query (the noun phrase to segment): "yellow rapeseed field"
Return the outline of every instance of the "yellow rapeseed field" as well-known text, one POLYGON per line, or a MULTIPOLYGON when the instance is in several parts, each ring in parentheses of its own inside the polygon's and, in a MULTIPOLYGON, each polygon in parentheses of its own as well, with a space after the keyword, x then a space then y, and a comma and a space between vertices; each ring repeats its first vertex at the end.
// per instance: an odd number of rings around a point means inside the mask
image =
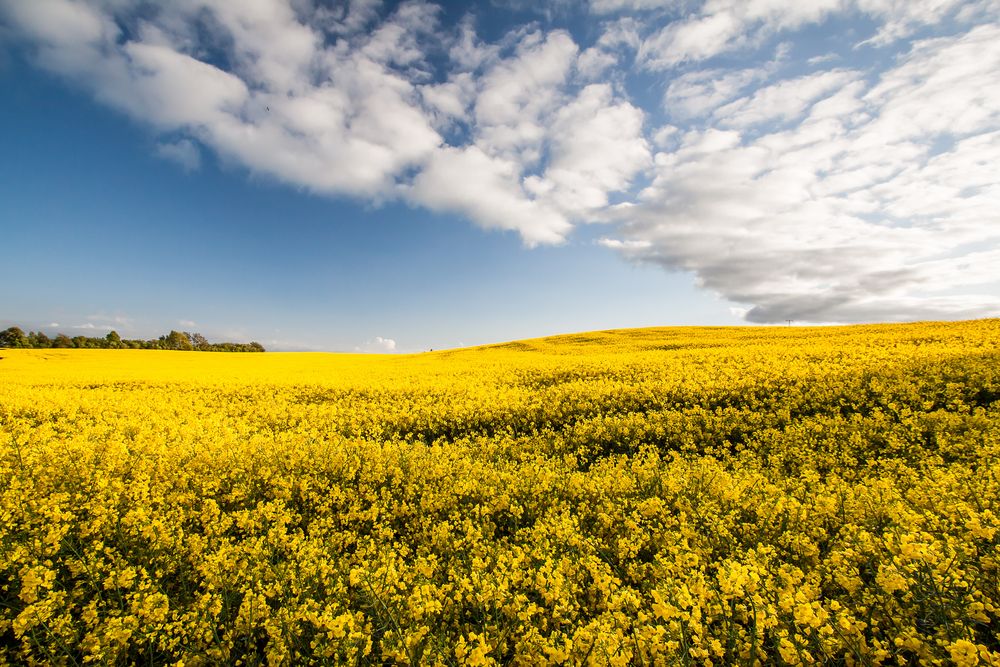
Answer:
POLYGON ((0 350, 0 664, 363 664, 670 665, 693 664, 1000 665, 1000 320, 827 328, 682 328, 607 331, 416 355, 236 354, 109 350, 0 350))

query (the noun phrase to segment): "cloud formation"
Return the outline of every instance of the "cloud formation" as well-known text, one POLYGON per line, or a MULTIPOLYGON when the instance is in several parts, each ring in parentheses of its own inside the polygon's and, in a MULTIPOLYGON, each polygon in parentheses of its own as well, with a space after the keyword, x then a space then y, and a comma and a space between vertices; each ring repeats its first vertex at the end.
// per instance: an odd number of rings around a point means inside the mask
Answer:
POLYGON ((395 340, 378 336, 375 340, 375 345, 380 348, 386 351, 394 351, 396 348, 396 342, 395 340))
MULTIPOLYGON (((939 24, 948 19, 972 21, 991 16, 995 19, 998 6, 995 0, 909 0, 902 2, 891 0, 812 0, 808 2, 794 2, 790 0, 762 0, 754 2, 743 0, 708 0, 690 15, 671 22, 645 36, 639 48, 639 58, 645 67, 655 70, 670 69, 683 63, 702 61, 717 55, 759 45, 772 36, 819 24, 834 16, 855 15, 877 22, 878 28, 874 35, 858 43, 883 46, 908 37, 923 27, 939 24)), ((672 0, 593 0, 592 7, 599 14, 627 8, 676 10, 685 4, 672 0)))
POLYGON ((364 353, 393 353, 397 351, 397 342, 393 339, 380 336, 377 336, 372 340, 365 341, 364 345, 356 346, 354 349, 355 352, 364 353))
POLYGON ((494 42, 483 41, 469 15, 448 26, 440 6, 420 0, 387 7, 377 0, 355 0, 331 5, 310 0, 190 0, 153 4, 79 0, 0 0, 0 18, 40 66, 83 86, 102 102, 146 124, 162 137, 154 152, 190 172, 200 167, 202 148, 225 161, 312 192, 376 202, 393 200, 464 216, 482 228, 513 231, 528 245, 563 243, 581 223, 605 225, 604 245, 628 259, 691 272, 700 284, 734 302, 749 321, 847 321, 981 316, 1000 313, 996 277, 1000 142, 1000 29, 998 0, 823 0, 805 3, 788 0, 590 0, 582 20, 602 22, 589 42, 564 26, 516 25, 494 42), (794 58, 796 33, 834 19, 862 21, 841 50, 794 58))
POLYGON ((184 171, 189 172, 197 171, 201 165, 201 154, 196 144, 189 139, 181 139, 175 142, 164 142, 158 143, 154 151, 157 156, 166 160, 173 162, 181 167, 184 171))
POLYGON ((408 1, 381 19, 376 2, 353 2, 336 11, 318 3, 265 0, 238 6, 222 0, 190 0, 140 8, 124 3, 41 0, 31 3, 1 0, 3 15, 32 46, 39 64, 91 88, 99 99, 166 132, 183 132, 191 137, 158 145, 157 154, 193 171, 201 163, 194 139, 227 160, 314 192, 351 195, 374 200, 401 198, 432 209, 461 213, 484 227, 514 230, 529 244, 561 242, 572 227, 615 190, 628 188, 632 176, 649 160, 641 135, 642 113, 607 87, 583 91, 572 83, 579 48, 566 31, 515 31, 499 45, 482 44, 467 21, 440 43, 437 5, 408 1), (623 154, 613 165, 596 170, 592 162, 577 170, 567 159, 567 132, 594 129, 600 147, 623 154), (557 113, 574 101, 601 116, 605 125, 583 128, 557 113), (563 159, 548 170, 545 157, 550 148, 563 159), (458 172, 469 178, 468 187, 456 188, 452 179, 458 172), (431 65, 431 59, 445 57, 445 65, 431 65), (609 129, 618 118, 626 123, 609 129))
POLYGON ((752 322, 777 322, 786 319, 833 322, 1000 315, 1000 300, 993 291, 997 282, 1000 187, 995 165, 1000 158, 1000 89, 990 83, 1000 69, 1000 26, 984 24, 960 35, 919 41, 895 66, 870 83, 860 71, 834 70, 781 81, 713 109, 707 100, 701 113, 706 126, 679 133, 675 146, 656 155, 656 177, 635 201, 617 209, 622 232, 604 244, 633 259, 694 272, 700 284, 746 306, 746 318, 752 322))

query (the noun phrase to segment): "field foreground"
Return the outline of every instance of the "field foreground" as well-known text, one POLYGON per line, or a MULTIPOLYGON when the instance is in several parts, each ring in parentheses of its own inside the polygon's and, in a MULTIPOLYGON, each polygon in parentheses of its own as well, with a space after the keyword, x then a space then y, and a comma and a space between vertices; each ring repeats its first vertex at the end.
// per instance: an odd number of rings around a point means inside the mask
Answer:
POLYGON ((1000 320, 959 323, 825 328, 694 328, 609 331, 410 356, 291 354, 238 355, 120 350, 0 350, 0 664, 583 664, 1000 664, 1000 320))

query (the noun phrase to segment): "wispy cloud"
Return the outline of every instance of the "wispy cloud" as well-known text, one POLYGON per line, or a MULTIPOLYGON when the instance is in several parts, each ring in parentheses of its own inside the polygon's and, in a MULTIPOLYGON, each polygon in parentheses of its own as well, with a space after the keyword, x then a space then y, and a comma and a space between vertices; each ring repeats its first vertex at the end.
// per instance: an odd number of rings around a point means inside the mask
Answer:
POLYGON ((376 336, 374 339, 368 340, 361 345, 354 347, 355 352, 378 353, 391 353, 397 351, 397 344, 395 340, 390 338, 380 336, 376 336))
POLYGON ((132 328, 133 324, 133 319, 126 315, 121 314, 109 315, 102 313, 86 315, 86 320, 92 325, 109 328, 117 326, 126 329, 132 328))
MULTIPOLYGON (((85 316, 86 322, 71 326, 70 328, 80 330, 104 330, 109 331, 116 328, 127 330, 132 329, 133 323, 132 318, 121 314, 115 315, 107 315, 99 313, 85 316)), ((60 326, 54 323, 49 326, 60 326)))
POLYGON ((186 172, 197 171, 201 166, 201 155, 200 151, 195 143, 188 139, 181 139, 175 142, 164 142, 158 143, 155 149, 155 154, 161 158, 175 163, 182 167, 186 172))
MULTIPOLYGON (((809 25, 820 24, 835 15, 865 16, 878 24, 877 32, 858 45, 882 46, 908 37, 922 27, 938 24, 950 17, 970 21, 996 15, 996 4, 991 0, 911 0, 905 2, 891 2, 884 0, 834 0, 747 2, 743 0, 709 0, 692 4, 696 9, 691 15, 669 23, 645 36, 639 49, 639 57, 644 66, 653 70, 666 70, 686 63, 703 61, 721 54, 754 47, 774 35, 787 33, 809 25)), ((677 7, 682 3, 666 1, 636 2, 631 3, 648 7, 677 7)), ((630 4, 622 0, 604 0, 593 3, 597 11, 607 10, 608 6, 630 4)))

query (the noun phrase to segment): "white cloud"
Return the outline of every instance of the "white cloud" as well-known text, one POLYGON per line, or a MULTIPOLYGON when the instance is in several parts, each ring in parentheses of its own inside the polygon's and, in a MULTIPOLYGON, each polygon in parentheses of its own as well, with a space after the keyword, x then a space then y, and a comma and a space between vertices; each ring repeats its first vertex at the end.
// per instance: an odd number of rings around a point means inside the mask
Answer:
MULTIPOLYGON (((874 20, 877 25, 876 33, 860 44, 885 45, 910 36, 920 27, 938 24, 949 16, 968 22, 997 14, 996 0, 965 1, 961 0, 812 0, 808 2, 793 0, 704 0, 695 14, 673 22, 653 31, 644 39, 639 51, 640 60, 647 67, 654 70, 670 69, 686 62, 696 62, 748 46, 757 45, 774 34, 798 29, 806 25, 821 23, 833 15, 861 15, 874 20)), ((629 0, 593 0, 592 7, 596 13, 604 13, 608 7, 627 4, 629 0)))
POLYGON ((652 163, 648 144, 642 135, 643 112, 627 102, 616 102, 609 84, 592 84, 583 89, 576 98, 557 112, 551 125, 550 160, 542 181, 551 201, 562 211, 581 216, 607 205, 609 193, 627 190, 634 175, 652 163))
POLYGON ((571 223, 555 209, 526 195, 520 183, 520 166, 515 160, 501 157, 492 157, 476 145, 463 148, 449 148, 436 152, 424 169, 415 178, 409 194, 413 200, 433 210, 460 212, 476 220, 485 227, 518 231, 528 244, 559 243, 571 227, 571 223))
POLYGON ((573 93, 569 76, 579 53, 576 45, 566 32, 526 32, 515 41, 510 58, 494 58, 478 80, 468 79, 476 89, 452 87, 453 81, 434 87, 431 95, 461 91, 461 99, 445 97, 446 103, 434 102, 438 109, 452 104, 454 118, 474 98, 471 114, 467 122, 472 141, 466 146, 446 146, 434 152, 404 190, 408 198, 435 211, 458 211, 486 227, 517 231, 528 245, 563 242, 575 222, 590 219, 595 210, 607 205, 609 193, 627 190, 635 173, 651 163, 647 144, 642 135, 643 112, 615 95, 608 84, 593 84, 573 93))
POLYGON ((486 64, 496 60, 500 49, 499 45, 491 44, 483 44, 475 32, 474 23, 471 16, 467 16, 458 26, 458 34, 451 43, 448 54, 451 62, 459 71, 467 72, 479 69, 486 64))
POLYGON ((645 240, 625 240, 610 238, 602 238, 597 241, 597 244, 614 250, 625 251, 642 251, 652 248, 652 242, 645 240))
POLYGON ((632 16, 624 16, 602 23, 601 33, 594 45, 581 52, 576 62, 577 75, 585 82, 592 82, 615 77, 620 73, 619 64, 631 60, 641 43, 642 23, 632 16))
POLYGON ((190 172, 197 171, 201 165, 201 154, 195 143, 188 139, 181 139, 175 142, 164 142, 158 143, 155 149, 155 154, 159 157, 175 163, 182 167, 185 171, 190 172))
POLYGON ((997 104, 997 69, 1000 64, 1000 24, 978 26, 959 38, 944 37, 917 42, 914 47, 914 54, 893 70, 882 77, 878 84, 866 94, 865 101, 881 108, 881 117, 876 129, 879 135, 896 140, 940 133, 964 136, 997 126, 1000 121, 1000 109, 997 104))
POLYGON ((989 83, 1000 69, 1000 26, 981 26, 958 36, 917 42, 906 56, 871 85, 852 73, 838 71, 779 82, 711 112, 705 129, 690 130, 678 138, 675 150, 656 154, 656 177, 634 205, 614 209, 621 222, 619 238, 604 242, 627 257, 693 272, 701 285, 746 308, 749 321, 774 323, 785 319, 828 322, 1000 315, 1000 298, 976 287, 997 281, 1000 193, 1000 88, 989 83), (745 133, 745 126, 775 119, 791 124, 745 133))
POLYGON ((783 65, 789 49, 788 43, 782 41, 775 49, 774 55, 771 59, 752 67, 743 67, 730 69, 714 68, 694 70, 672 78, 667 86, 663 99, 663 105, 667 113, 675 120, 685 121, 704 116, 771 78, 783 65))
POLYGON ((583 92, 573 75, 595 78, 613 64, 613 45, 631 38, 627 21, 619 21, 602 46, 581 59, 578 46, 566 31, 515 30, 495 45, 480 42, 469 19, 442 35, 438 6, 418 1, 405 2, 382 19, 379 2, 354 2, 338 8, 316 6, 305 0, 264 0, 239 6, 225 0, 185 0, 139 10, 131 3, 61 0, 40 0, 36 3, 0 0, 0 11, 20 36, 32 45, 39 64, 90 89, 97 98, 169 135, 157 145, 156 154, 193 171, 200 163, 199 147, 215 152, 223 160, 317 193, 357 196, 376 201, 395 198, 465 215, 482 227, 515 230, 529 244, 562 242, 579 215, 601 205, 612 190, 628 187, 636 164, 643 163, 642 112, 613 94, 583 92), (565 132, 574 128, 599 132, 592 141, 608 151, 609 166, 568 165, 565 132), (557 114, 582 103, 596 115, 586 128, 557 114), (541 178, 552 182, 548 193, 532 188, 541 178), (468 181, 467 188, 454 188, 456 176, 468 181), (624 130, 607 126, 621 120, 624 130))
MULTIPOLYGON (((131 328, 132 319, 122 316, 117 316, 89 315, 86 322, 79 324, 70 326, 71 329, 88 331, 95 330, 110 331, 116 328, 120 328, 127 329, 131 328)), ((56 327, 61 326, 57 323, 53 323, 48 326, 56 327)))
POLYGON ((380 336, 376 336, 373 340, 369 340, 362 344, 354 348, 354 352, 373 353, 391 353, 397 351, 397 342, 393 339, 380 336))
POLYGON ((544 35, 531 32, 521 40, 513 57, 498 62, 485 73, 480 82, 480 91, 475 104, 476 143, 490 155, 516 159, 527 166, 535 163, 541 158, 541 146, 545 137, 545 120, 564 99, 563 89, 577 54, 577 46, 567 33, 559 31, 544 35))
POLYGON ((128 41, 122 48, 122 58, 128 62, 130 79, 127 87, 103 88, 101 93, 116 105, 146 120, 166 129, 179 128, 209 128, 228 121, 248 101, 249 93, 246 84, 238 77, 166 46, 128 41))
POLYGON ((438 6, 416 1, 400 4, 392 19, 376 26, 367 42, 360 50, 363 55, 378 63, 405 68, 416 67, 418 74, 425 65, 425 56, 421 42, 433 34, 437 26, 437 14, 439 10, 438 6))
POLYGON ((607 71, 618 63, 618 57, 613 53, 597 47, 591 47, 581 53, 576 63, 576 68, 581 77, 588 81, 595 81, 604 76, 607 71))
POLYGON ((86 319, 91 323, 95 323, 103 327, 110 328, 116 326, 128 329, 132 327, 133 323, 133 318, 120 314, 114 315, 107 315, 99 313, 86 316, 86 319))
POLYGON ((373 196, 390 194, 400 172, 424 160, 442 141, 418 103, 417 84, 393 67, 402 60, 413 65, 412 34, 432 24, 436 8, 412 3, 403 6, 370 35, 357 36, 354 48, 341 41, 327 47, 313 28, 302 23, 288 3, 271 0, 237 5, 219 0, 197 0, 161 5, 140 24, 142 28, 123 41, 115 20, 131 18, 132 5, 43 0, 34 4, 2 0, 2 9, 20 33, 33 41, 42 65, 91 88, 99 99, 163 130, 187 133, 225 158, 284 181, 319 192, 373 196), (191 41, 195 24, 210 32, 214 48, 226 48, 231 71, 198 59, 202 45, 191 41), (79 28, 62 30, 52 26, 79 24, 79 28))
POLYGON ((476 85, 473 76, 467 72, 462 72, 454 75, 444 82, 420 86, 420 92, 424 103, 433 116, 435 127, 447 128, 461 122, 467 117, 469 108, 475 100, 476 92, 476 85))
POLYGON ((746 127, 766 122, 786 122, 799 119, 815 101, 844 86, 858 77, 857 73, 847 71, 833 70, 817 73, 779 82, 756 90, 753 94, 716 109, 713 116, 723 125, 729 127, 746 127))
POLYGON ((670 125, 664 125, 657 129, 652 136, 652 141, 655 147, 662 150, 667 150, 673 143, 679 132, 678 127, 670 125))
POLYGON ((739 46, 745 41, 744 26, 740 18, 732 11, 718 11, 685 20, 671 23, 645 40, 639 49, 639 59, 652 69, 665 69, 690 60, 703 60, 729 49, 739 46))
POLYGON ((570 95, 568 77, 578 49, 565 32, 546 35, 527 33, 515 47, 515 55, 490 67, 481 78, 471 126, 472 144, 462 147, 446 147, 435 152, 406 189, 407 197, 435 211, 458 211, 489 228, 516 230, 528 245, 562 242, 575 222, 589 220, 608 203, 609 193, 627 191, 635 174, 651 164, 649 148, 643 136, 643 111, 616 96, 609 84, 592 84, 570 95))
MULTIPOLYGON (((0 16, 42 67, 61 75, 161 134, 155 153, 193 171, 200 163, 200 151, 311 192, 377 201, 391 199, 465 216, 482 228, 514 231, 529 245, 563 242, 580 222, 613 222, 616 230, 598 243, 628 257, 694 273, 702 285, 728 298, 753 321, 798 320, 828 321, 996 312, 996 299, 975 286, 992 277, 1000 195, 995 165, 1000 163, 1000 39, 995 0, 817 0, 811 3, 788 0, 590 0, 589 11, 601 17, 593 43, 580 45, 567 31, 520 25, 492 44, 481 40, 470 17, 445 27, 439 7, 417 0, 390 7, 376 0, 355 0, 331 5, 310 0, 193 0, 143 5, 109 0, 0 0, 0 16), (796 50, 781 42, 771 62, 715 61, 698 71, 677 71, 718 55, 773 42, 834 16, 871 19, 875 28, 848 41, 899 45, 917 30, 946 24, 959 34, 916 41, 910 51, 878 73, 862 58, 829 70, 827 55, 811 58, 807 72, 788 65, 796 50), (634 57, 638 67, 664 71, 663 109, 643 109, 627 94, 644 80, 625 71, 634 57)), ((106 317, 90 323, 126 326, 106 317)))
POLYGON ((683 0, 590 0, 590 8, 593 13, 598 14, 604 14, 627 11, 643 11, 672 8, 677 8, 684 5, 683 0))
POLYGON ((704 115, 736 97, 749 86, 766 75, 763 70, 751 68, 732 71, 726 71, 715 69, 693 71, 673 79, 668 86, 664 98, 664 106, 669 114, 675 118, 686 119, 704 115))
POLYGON ((835 53, 827 53, 825 54, 811 57, 807 59, 807 64, 813 66, 820 65, 831 62, 834 62, 840 59, 839 55, 835 53))
POLYGON ((195 321, 189 320, 179 320, 178 323, 180 326, 187 327, 197 327, 198 325, 195 321))
MULTIPOLYGON (((375 21, 383 4, 382 0, 350 0, 345 2, 328 5, 322 4, 312 7, 312 14, 310 23, 320 26, 325 30, 331 33, 341 35, 352 35, 361 31, 375 21)), ((301 5, 306 3, 296 3, 301 5)))
POLYGON ((863 12, 882 20, 882 24, 875 35, 864 42, 879 45, 887 44, 910 35, 921 26, 934 24, 955 11, 964 4, 967 12, 975 10, 975 6, 979 5, 985 8, 990 2, 971 2, 964 0, 856 0, 857 7, 863 12))
POLYGON ((641 33, 643 29, 644 23, 635 17, 627 16, 603 23, 603 31, 595 44, 602 49, 610 51, 636 50, 640 47, 642 40, 641 33))

